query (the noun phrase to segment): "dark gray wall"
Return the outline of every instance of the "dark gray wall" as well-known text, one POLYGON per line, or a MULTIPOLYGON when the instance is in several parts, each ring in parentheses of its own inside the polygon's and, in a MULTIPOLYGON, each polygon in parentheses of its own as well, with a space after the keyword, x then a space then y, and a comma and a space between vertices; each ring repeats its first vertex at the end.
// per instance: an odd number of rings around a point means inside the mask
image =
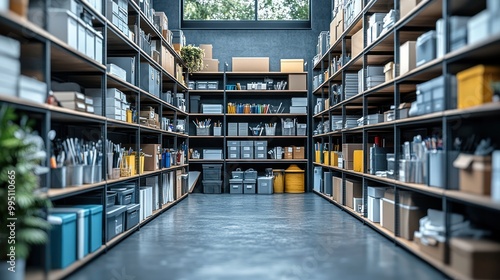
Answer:
MULTIPOLYGON (((198 45, 201 44, 213 44, 213 58, 219 59, 219 70, 223 72, 223 63, 227 62, 231 70, 231 57, 270 57, 270 71, 280 71, 280 59, 295 58, 302 58, 310 64, 310 62, 316 51, 317 38, 320 32, 325 30, 329 30, 329 26, 331 14, 331 0, 311 0, 312 4, 312 30, 192 30, 183 30, 188 44, 198 45)), ((169 21, 169 29, 180 29, 180 0, 154 0, 154 6, 155 10, 165 12, 169 21)))

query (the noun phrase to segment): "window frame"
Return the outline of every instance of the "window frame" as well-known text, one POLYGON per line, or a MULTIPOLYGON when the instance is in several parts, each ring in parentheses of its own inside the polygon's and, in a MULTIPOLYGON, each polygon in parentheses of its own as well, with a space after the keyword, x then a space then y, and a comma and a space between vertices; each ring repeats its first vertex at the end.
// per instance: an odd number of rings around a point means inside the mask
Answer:
POLYGON ((309 0, 309 20, 257 20, 258 13, 256 5, 254 13, 255 17, 254 20, 184 20, 184 0, 179 0, 180 6, 180 29, 230 29, 241 30, 276 29, 285 29, 289 30, 298 29, 304 29, 308 30, 312 29, 312 0, 309 0))

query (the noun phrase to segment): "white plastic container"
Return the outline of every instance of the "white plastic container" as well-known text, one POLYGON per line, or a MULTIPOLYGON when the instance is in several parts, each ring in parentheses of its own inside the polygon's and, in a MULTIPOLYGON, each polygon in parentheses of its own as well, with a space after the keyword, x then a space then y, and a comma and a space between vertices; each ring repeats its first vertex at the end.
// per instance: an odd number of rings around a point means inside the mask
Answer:
POLYGON ((78 20, 76 16, 71 12, 64 9, 50 8, 48 18, 48 26, 47 30, 52 34, 66 43, 71 47, 78 50, 78 39, 77 41, 78 33, 77 31, 78 27, 78 20))
POLYGON ((490 13, 488 10, 484 10, 473 17, 469 20, 467 25, 468 31, 468 44, 473 44, 483 40, 487 39, 490 34, 490 13))

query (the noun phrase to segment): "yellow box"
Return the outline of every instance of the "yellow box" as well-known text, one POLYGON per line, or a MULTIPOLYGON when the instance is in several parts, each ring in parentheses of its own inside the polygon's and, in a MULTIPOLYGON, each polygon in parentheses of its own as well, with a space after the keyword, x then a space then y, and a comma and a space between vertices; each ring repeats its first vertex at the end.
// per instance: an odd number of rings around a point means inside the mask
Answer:
POLYGON ((354 150, 353 155, 354 153, 353 167, 353 171, 359 172, 363 172, 364 170, 364 168, 363 163, 364 165, 363 156, 363 150, 354 150))
POLYGON ((144 166, 145 160, 145 156, 140 156, 139 169, 139 174, 143 174, 144 172, 144 166))
POLYGON ((492 102, 493 94, 493 90, 490 83, 500 80, 500 68, 491 66, 478 65, 458 73, 457 74, 457 88, 458 108, 466 108, 480 105, 488 102, 492 102))
POLYGON ((132 110, 126 110, 126 122, 131 123, 132 123, 132 110))
POLYGON ((291 73, 300 72, 304 72, 304 60, 302 59, 281 59, 280 62, 280 71, 283 72, 291 73))
POLYGON ((124 167, 126 166, 130 172, 130 176, 132 176, 136 175, 136 164, 135 159, 136 159, 135 155, 128 155, 130 156, 125 156, 125 164, 127 164, 122 167, 124 167))
POLYGON ((315 163, 317 163, 321 164, 321 152, 317 150, 316 152, 315 150, 315 163))

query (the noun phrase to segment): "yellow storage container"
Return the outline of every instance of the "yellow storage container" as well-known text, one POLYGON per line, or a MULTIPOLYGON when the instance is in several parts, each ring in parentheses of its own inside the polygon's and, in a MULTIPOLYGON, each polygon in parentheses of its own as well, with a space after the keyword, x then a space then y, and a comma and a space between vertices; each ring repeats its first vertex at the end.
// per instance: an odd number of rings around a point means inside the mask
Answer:
POLYGON ((285 170, 281 169, 273 169, 274 180, 273 183, 273 189, 274 193, 284 193, 285 179, 285 170))
POLYGON ((337 167, 338 165, 338 152, 333 151, 331 152, 330 153, 330 165, 333 166, 337 167))
POLYGON ((353 171, 359 172, 363 172, 364 170, 364 168, 363 163, 364 165, 363 158, 363 150, 354 150, 353 154, 354 158, 353 163, 353 171))
POLYGON ((321 160, 321 152, 318 150, 316 150, 315 153, 315 163, 321 164, 322 163, 321 160))
POLYGON ((326 165, 330 165, 330 158, 329 153, 331 152, 327 151, 325 151, 323 152, 324 164, 326 165))
POLYGON ((305 171, 301 169, 296 165, 292 164, 289 168, 285 170, 285 193, 304 193, 305 189, 305 171))
POLYGON ((492 102, 493 94, 491 83, 496 81, 500 81, 500 68, 491 66, 479 65, 457 73, 457 88, 458 108, 466 108, 480 105, 488 102, 492 102))

